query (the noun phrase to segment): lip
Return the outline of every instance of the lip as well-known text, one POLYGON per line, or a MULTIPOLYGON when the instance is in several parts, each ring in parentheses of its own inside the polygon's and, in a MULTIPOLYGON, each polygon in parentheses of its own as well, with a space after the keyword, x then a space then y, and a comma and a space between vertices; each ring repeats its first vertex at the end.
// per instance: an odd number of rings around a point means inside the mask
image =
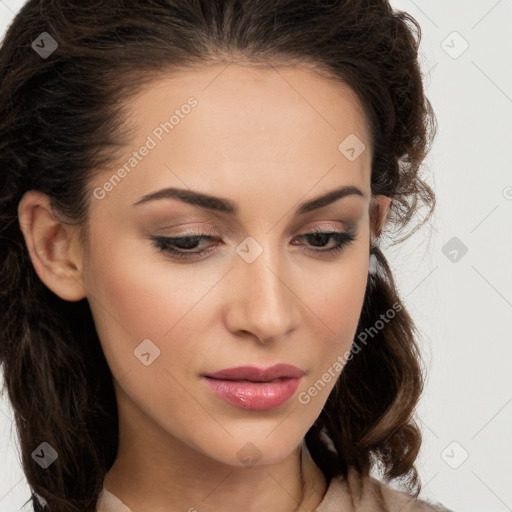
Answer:
POLYGON ((294 366, 287 364, 277 364, 268 368, 259 368, 251 366, 245 366, 230 368, 212 373, 203 374, 204 376, 216 379, 227 380, 246 380, 254 382, 269 382, 275 379, 282 378, 299 378, 303 376, 305 372, 294 366))
POLYGON ((245 409, 259 411, 276 408, 291 398, 294 394, 305 372, 294 366, 285 364, 278 364, 268 368, 260 368, 249 366, 238 367, 225 369, 214 373, 202 374, 202 378, 209 390, 229 404, 245 409))

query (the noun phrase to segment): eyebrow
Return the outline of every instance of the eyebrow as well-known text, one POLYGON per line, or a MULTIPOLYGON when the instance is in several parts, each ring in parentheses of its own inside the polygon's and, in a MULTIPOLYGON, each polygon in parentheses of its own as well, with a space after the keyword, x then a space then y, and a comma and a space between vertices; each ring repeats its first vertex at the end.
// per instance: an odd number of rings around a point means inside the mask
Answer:
MULTIPOLYGON (((148 202, 154 200, 165 198, 172 198, 196 206, 203 208, 236 216, 239 210, 236 203, 228 199, 214 196, 190 190, 170 187, 145 195, 131 206, 137 206, 148 202)), ((331 204, 338 200, 351 195, 365 197, 364 193, 356 187, 349 185, 328 192, 311 200, 300 204, 294 215, 302 215, 331 204)))

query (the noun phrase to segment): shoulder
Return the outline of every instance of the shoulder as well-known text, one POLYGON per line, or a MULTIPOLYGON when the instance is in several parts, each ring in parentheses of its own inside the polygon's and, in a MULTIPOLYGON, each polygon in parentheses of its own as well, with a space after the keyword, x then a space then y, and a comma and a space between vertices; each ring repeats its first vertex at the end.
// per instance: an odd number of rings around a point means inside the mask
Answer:
POLYGON ((389 511, 396 510, 396 506, 402 512, 453 512, 448 509, 439 503, 433 503, 426 500, 414 497, 405 492, 394 489, 388 485, 372 477, 367 477, 367 478, 375 496, 382 496, 383 501, 389 511))
POLYGON ((98 497, 96 509, 97 512, 132 512, 118 497, 111 492, 104 488, 103 488, 98 497))
POLYGON ((347 478, 339 477, 333 479, 330 484, 324 500, 317 512, 329 512, 339 510, 340 504, 346 510, 352 512, 394 512, 398 510, 402 512, 454 512, 437 503, 431 503, 425 500, 413 497, 405 492, 397 490, 371 476, 363 476, 354 470, 350 469, 347 478))

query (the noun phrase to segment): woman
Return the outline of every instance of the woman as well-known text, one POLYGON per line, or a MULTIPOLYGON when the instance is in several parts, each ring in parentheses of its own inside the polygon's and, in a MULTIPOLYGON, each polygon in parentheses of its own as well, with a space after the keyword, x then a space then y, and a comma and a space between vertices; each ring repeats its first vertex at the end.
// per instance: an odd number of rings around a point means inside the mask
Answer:
POLYGON ((23 469, 31 487, 34 510, 65 511, 344 511, 447 510, 419 499, 420 483, 414 463, 422 440, 412 416, 422 390, 423 374, 413 321, 401 301, 379 242, 393 227, 395 244, 421 204, 434 208, 434 194, 418 173, 435 131, 435 116, 424 94, 417 56, 420 28, 411 16, 392 10, 387 1, 195 0, 112 1, 88 5, 73 1, 30 0, 7 31, 0 54, 1 312, 0 358, 20 440, 23 469))

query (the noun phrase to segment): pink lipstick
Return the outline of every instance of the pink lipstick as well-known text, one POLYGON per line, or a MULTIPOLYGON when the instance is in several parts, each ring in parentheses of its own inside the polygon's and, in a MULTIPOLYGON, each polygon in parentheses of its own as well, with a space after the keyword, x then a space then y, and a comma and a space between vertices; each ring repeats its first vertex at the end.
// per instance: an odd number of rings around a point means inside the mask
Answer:
POLYGON ((305 372, 296 367, 285 364, 278 364, 265 369, 247 366, 231 368, 212 373, 203 374, 202 376, 209 389, 216 395, 225 401, 240 408, 258 411, 276 408, 291 398, 296 391, 300 381, 305 372))

